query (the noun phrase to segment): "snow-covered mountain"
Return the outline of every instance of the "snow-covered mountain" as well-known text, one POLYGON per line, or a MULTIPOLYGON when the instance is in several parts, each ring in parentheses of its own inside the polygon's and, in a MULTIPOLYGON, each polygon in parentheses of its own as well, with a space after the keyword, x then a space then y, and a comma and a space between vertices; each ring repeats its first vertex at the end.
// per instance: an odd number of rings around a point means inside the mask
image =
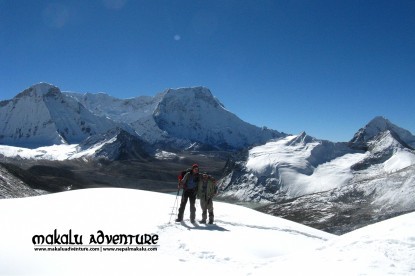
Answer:
MULTIPOLYGON (((94 158, 104 158, 108 160, 124 160, 128 159, 145 160, 150 157, 152 150, 151 146, 139 137, 119 128, 118 128, 105 133, 92 136, 89 137, 77 146, 78 151, 77 155, 82 154, 91 156, 94 158)), ((77 158, 79 157, 73 156, 70 158, 77 158)))
POLYGON ((158 144, 169 146, 175 145, 179 148, 189 146, 195 143, 212 148, 238 149, 257 144, 262 144, 270 139, 283 136, 283 134, 269 129, 256 127, 241 120, 237 116, 225 109, 223 105, 213 96, 209 89, 202 87, 169 89, 153 97, 140 97, 129 99, 118 99, 102 93, 98 94, 88 94, 66 93, 75 98, 93 113, 100 116, 105 116, 117 122, 127 123, 145 140, 152 144, 158 144))
POLYGON ((222 196, 244 201, 255 201, 274 202, 280 198, 291 198, 303 195, 332 189, 343 185, 351 179, 350 162, 354 163, 360 160, 366 155, 349 148, 346 143, 334 143, 314 138, 304 132, 298 135, 292 135, 269 142, 263 145, 252 148, 238 159, 228 164, 229 173, 221 182, 222 196))
POLYGON ((260 128, 247 123, 238 118, 237 116, 225 109, 223 105, 213 96, 209 89, 202 87, 194 87, 196 88, 171 89, 167 90, 158 105, 153 115, 158 127, 172 136, 200 143, 223 148, 242 148, 256 144, 262 144, 270 139, 283 136, 282 134, 276 131, 265 128, 260 128))
POLYGON ((151 147, 137 136, 133 135, 122 129, 116 128, 102 134, 91 135, 79 144, 63 144, 50 146, 40 147, 34 149, 10 146, 6 146, 0 145, 0 156, 15 159, 42 160, 59 161, 78 159, 86 160, 104 158, 111 161, 115 160, 132 159, 146 159, 152 151, 151 147))
MULTIPOLYGON (((410 132, 402 129, 398 132, 386 129, 379 128, 377 133, 371 132, 371 138, 366 139, 362 144, 368 151, 358 150, 352 145, 355 139, 348 143, 335 143, 310 137, 305 133, 283 137, 253 148, 229 164, 229 173, 222 183, 223 196, 232 196, 240 200, 250 200, 275 202, 279 197, 292 198, 308 194, 327 191, 347 185, 359 174, 365 173, 363 171, 377 165, 382 167, 378 174, 400 170, 415 164, 415 152, 404 140, 411 136, 410 132), (405 137, 401 138, 398 133, 404 133, 405 137)), ((369 133, 363 128, 353 137, 358 137, 360 133, 369 133)), ((370 122, 378 121, 379 117, 370 122)))
POLYGON ((93 114, 77 101, 61 93, 58 87, 45 83, 40 83, 25 90, 10 100, 0 102, 0 144, 33 148, 41 146, 50 146, 56 144, 75 144, 79 143, 88 137, 95 134, 104 133, 118 126, 114 122, 104 117, 100 117, 93 114))
POLYGON ((364 127, 360 129, 354 136, 350 142, 351 147, 363 149, 367 149, 367 143, 376 136, 380 133, 387 131, 395 134, 403 142, 410 146, 410 147, 415 148, 415 136, 407 130, 397 126, 392 123, 387 119, 381 116, 377 116, 372 120, 364 127))
POLYGON ((372 123, 382 119, 378 116, 365 128, 361 128, 350 143, 334 143, 313 138, 303 133, 278 139, 251 149, 228 163, 228 174, 221 181, 221 197, 243 201, 256 201, 264 205, 260 210, 332 231, 343 232, 376 221, 402 213, 415 210, 415 202, 412 196, 415 192, 415 152, 409 144, 411 135, 408 131, 396 127, 392 129, 378 128, 378 133, 366 129, 373 130, 372 123), (356 138, 362 133, 370 133, 370 137, 360 141, 359 150, 355 146, 356 138), (405 137, 399 137, 400 132, 405 137))
MULTIPOLYGON (((225 109, 206 87, 169 89, 153 97, 145 96, 129 99, 118 99, 103 93, 93 94, 89 93, 83 94, 68 92, 62 92, 55 86, 45 83, 39 83, 25 90, 10 100, 0 102, 0 136, 1 154, 10 158, 14 152, 17 157, 36 159, 51 159, 61 150, 56 159, 61 161, 65 156, 69 159, 84 157, 115 156, 115 152, 135 152, 148 153, 157 150, 179 150, 187 148, 212 149, 237 149, 264 143, 272 138, 286 135, 266 128, 260 128, 247 123, 225 109), (124 130, 124 137, 130 133, 130 140, 136 140, 135 148, 129 149, 132 143, 123 144, 115 143, 108 137, 118 130, 124 130), (101 146, 111 144, 113 148, 105 147, 110 153, 101 151, 101 146), (137 150, 138 143, 144 150, 137 150), (92 152, 99 149, 100 153, 92 152), (116 148, 117 145, 124 148, 116 148)), ((125 158, 130 154, 124 154, 125 158)))
MULTIPOLYGON (((0 201, 0 212, 2 216, 2 226, 0 230, 0 275, 95 275, 136 274, 144 271, 163 276, 167 270, 179 275, 210 275, 214 274, 245 275, 270 275, 276 273, 286 275, 409 275, 415 271, 414 261, 415 255, 415 213, 405 215, 340 236, 333 235, 283 219, 271 216, 246 208, 230 204, 215 202, 215 225, 191 224, 187 219, 189 215, 187 209, 183 223, 169 223, 175 196, 145 191, 107 188, 73 191, 28 198, 0 201), (137 245, 135 237, 145 235, 159 235, 155 245, 137 245), (34 235, 48 236, 49 244, 33 245, 34 235), (120 240, 121 235, 133 235, 132 243, 123 244, 120 240), (76 234, 78 243, 82 235, 82 244, 65 244, 65 240, 75 242, 76 234), (55 236, 62 244, 56 244, 55 236)), ((197 219, 201 210, 197 209, 197 219)))

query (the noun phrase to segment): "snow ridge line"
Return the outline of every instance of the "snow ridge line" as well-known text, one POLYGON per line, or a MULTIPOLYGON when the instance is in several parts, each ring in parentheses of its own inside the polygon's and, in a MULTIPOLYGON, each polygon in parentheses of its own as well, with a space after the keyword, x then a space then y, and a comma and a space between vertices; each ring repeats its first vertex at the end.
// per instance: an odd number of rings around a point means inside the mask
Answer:
POLYGON ((253 225, 243 224, 242 223, 228 222, 221 220, 216 220, 216 222, 220 222, 221 223, 230 225, 235 226, 239 226, 251 228, 255 229, 266 230, 273 230, 291 233, 302 235, 308 237, 317 239, 327 241, 328 239, 316 236, 311 234, 305 233, 301 231, 290 229, 285 229, 277 227, 269 227, 253 225))

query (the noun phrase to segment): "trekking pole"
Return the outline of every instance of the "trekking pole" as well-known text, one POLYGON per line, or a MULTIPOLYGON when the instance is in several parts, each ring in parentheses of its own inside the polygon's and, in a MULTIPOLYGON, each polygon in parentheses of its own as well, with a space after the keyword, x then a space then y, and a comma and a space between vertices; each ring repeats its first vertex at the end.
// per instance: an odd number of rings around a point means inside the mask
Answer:
POLYGON ((176 205, 177 205, 178 200, 177 200, 180 190, 180 188, 178 188, 178 189, 175 200, 174 205, 173 204, 171 215, 169 219, 169 223, 170 225, 172 214, 173 216, 173 211, 176 206, 176 215, 177 215, 177 209, 176 205))

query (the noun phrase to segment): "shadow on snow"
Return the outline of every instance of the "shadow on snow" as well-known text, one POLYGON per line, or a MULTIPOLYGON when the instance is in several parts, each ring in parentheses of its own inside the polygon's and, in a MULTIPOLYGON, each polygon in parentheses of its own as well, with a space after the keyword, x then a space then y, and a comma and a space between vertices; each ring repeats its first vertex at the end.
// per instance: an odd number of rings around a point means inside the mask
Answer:
POLYGON ((181 225, 185 227, 189 230, 200 230, 219 231, 230 231, 227 229, 222 227, 215 224, 207 224, 202 226, 197 223, 192 223, 188 224, 182 220, 181 225))

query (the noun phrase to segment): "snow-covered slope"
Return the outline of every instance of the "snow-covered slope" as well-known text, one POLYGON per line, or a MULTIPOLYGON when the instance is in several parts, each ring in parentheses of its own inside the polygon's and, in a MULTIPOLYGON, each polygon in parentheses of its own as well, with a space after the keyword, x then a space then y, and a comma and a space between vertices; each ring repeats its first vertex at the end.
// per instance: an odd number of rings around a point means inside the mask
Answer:
MULTIPOLYGON (((362 272, 367 275, 400 274, 411 274, 415 269, 413 261, 415 246, 414 224, 415 215, 411 214, 339 237, 279 218, 267 215, 239 206, 215 202, 216 225, 192 225, 187 219, 182 223, 168 223, 176 196, 135 190, 115 189, 88 189, 22 199, 0 200, 0 211, 2 215, 2 225, 0 232, 0 274, 75 275, 103 275, 149 273, 160 275, 168 273, 184 275, 210 275, 214 274, 245 275, 270 274, 297 275, 357 275, 362 272), (75 235, 82 235, 82 245, 52 245, 34 246, 32 240, 35 235, 53 235, 55 230, 61 239, 71 231, 73 241, 75 235), (108 243, 104 238, 124 235, 156 234, 159 238, 155 246, 129 245, 108 243), (102 230, 102 244, 89 244, 99 236, 102 230), (70 247, 80 251, 50 251, 70 247), (146 251, 125 251, 128 247, 134 249, 146 248, 146 251)), ((196 214, 200 219, 200 208, 196 214)), ((185 218, 190 215, 186 211, 185 218)))
MULTIPOLYGON (((77 147, 78 151, 78 154, 88 154, 95 158, 104 158, 108 160, 112 160, 139 159, 143 160, 149 157, 152 152, 152 148, 138 136, 130 133, 122 129, 114 129, 104 134, 100 134, 89 137, 85 140, 77 147)), ((71 158, 77 158, 79 157, 73 156, 71 158)))
POLYGON ((410 213, 362 228, 330 240, 321 247, 311 251, 307 250, 290 255, 274 258, 269 265, 263 267, 255 271, 255 275, 271 275, 278 271, 284 271, 284 275, 388 275, 415 275, 415 235, 413 230, 415 229, 415 213, 410 213))
POLYGON ((49 84, 44 83, 40 83, 25 90, 11 100, 0 102, 0 144, 26 147, 31 148, 42 146, 48 146, 56 144, 71 144, 78 143, 91 135, 99 133, 103 133, 117 126, 114 122, 106 118, 97 116, 88 111, 84 106, 74 99, 66 96, 60 92, 59 88, 49 84))
POLYGON ((260 211, 282 217, 320 229, 333 233, 340 234, 349 232, 353 230, 370 224, 376 222, 415 210, 415 202, 413 196, 415 192, 415 164, 396 171, 389 172, 383 171, 383 164, 379 164, 355 173, 354 176, 347 185, 324 192, 309 194, 299 197, 279 201, 258 208, 260 211))
POLYGON ((344 143, 335 143, 315 139, 304 132, 298 135, 289 136, 252 148, 242 160, 236 161, 237 165, 221 182, 222 197, 230 197, 240 200, 253 201, 267 201, 272 202, 281 197, 290 198, 312 193, 330 190, 343 185, 352 178, 351 163, 356 163, 366 155, 352 150, 344 143))
POLYGON ((102 158, 109 160, 116 160, 132 158, 133 159, 138 159, 147 158, 151 150, 147 144, 138 137, 131 134, 121 129, 114 129, 102 134, 93 135, 87 138, 81 144, 64 144, 49 146, 34 148, 32 149, 28 148, 0 145, 0 157, 4 157, 18 159, 61 161, 81 158, 85 160, 91 159, 102 158))

